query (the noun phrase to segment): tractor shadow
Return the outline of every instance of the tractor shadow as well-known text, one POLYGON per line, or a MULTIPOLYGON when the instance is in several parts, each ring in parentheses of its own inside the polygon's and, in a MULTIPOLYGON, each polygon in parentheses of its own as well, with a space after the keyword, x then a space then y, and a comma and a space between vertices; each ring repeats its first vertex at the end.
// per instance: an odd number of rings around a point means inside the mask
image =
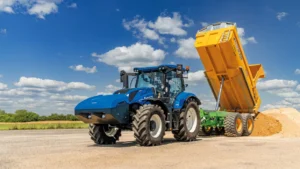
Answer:
MULTIPOLYGON (((96 144, 86 146, 88 147, 109 147, 116 148, 133 147, 142 147, 135 141, 120 141, 115 144, 105 145, 98 145, 96 144)), ((195 141, 191 142, 183 142, 177 141, 173 138, 164 138, 164 139, 161 145, 151 146, 146 146, 149 147, 156 147, 165 146, 169 144, 186 144, 200 141, 202 140, 201 138, 197 138, 195 141)))

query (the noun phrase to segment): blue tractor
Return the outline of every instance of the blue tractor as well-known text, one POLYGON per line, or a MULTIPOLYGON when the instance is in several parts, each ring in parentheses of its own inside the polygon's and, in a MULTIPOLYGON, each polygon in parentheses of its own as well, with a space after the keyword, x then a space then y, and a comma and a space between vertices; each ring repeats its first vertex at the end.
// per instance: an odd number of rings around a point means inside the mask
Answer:
POLYGON ((75 115, 84 122, 89 124, 89 134, 92 140, 97 144, 115 144, 121 135, 121 130, 133 130, 137 143, 142 146, 149 146, 161 144, 166 131, 172 131, 175 139, 179 141, 191 141, 195 140, 198 134, 200 126, 200 114, 199 110, 200 100, 192 93, 185 92, 186 85, 184 83, 184 72, 188 73, 189 68, 184 68, 179 64, 177 65, 163 65, 151 67, 134 68, 134 73, 127 73, 124 71, 120 71, 120 80, 123 84, 123 88, 110 95, 100 95, 89 98, 79 103, 75 108, 75 115), (136 85, 133 87, 128 87, 132 85, 136 85))

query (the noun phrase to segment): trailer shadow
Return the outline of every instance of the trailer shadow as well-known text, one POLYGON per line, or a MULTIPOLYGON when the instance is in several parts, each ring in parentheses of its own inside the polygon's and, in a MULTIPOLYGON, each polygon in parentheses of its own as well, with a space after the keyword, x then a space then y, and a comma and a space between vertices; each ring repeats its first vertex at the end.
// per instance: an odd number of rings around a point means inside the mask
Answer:
MULTIPOLYGON (((104 147, 121 148, 128 147, 139 146, 136 141, 120 141, 115 144, 105 145, 99 145, 95 144, 91 145, 88 145, 88 147, 104 147)), ((161 145, 154 146, 150 146, 150 147, 165 146, 169 144, 177 144, 184 143, 188 144, 190 142, 183 142, 177 141, 173 138, 165 138, 161 145)), ((197 142, 202 140, 201 138, 196 138, 198 139, 192 142, 197 142)))

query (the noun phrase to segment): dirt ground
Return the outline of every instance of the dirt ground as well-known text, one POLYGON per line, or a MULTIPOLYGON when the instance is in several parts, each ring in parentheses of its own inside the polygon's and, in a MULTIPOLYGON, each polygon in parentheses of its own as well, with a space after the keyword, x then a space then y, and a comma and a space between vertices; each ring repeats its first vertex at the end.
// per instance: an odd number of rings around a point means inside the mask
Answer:
POLYGON ((256 120, 257 126, 256 133, 269 133, 277 130, 273 130, 274 126, 273 122, 280 126, 282 130, 271 136, 263 137, 254 136, 250 137, 231 138, 222 136, 199 137, 197 141, 191 142, 176 142, 171 133, 167 132, 163 145, 152 147, 141 147, 135 144, 132 132, 123 132, 120 140, 116 145, 102 146, 95 145, 90 139, 87 133, 87 129, 52 130, 18 131, 0 131, 0 169, 13 168, 70 168, 74 169, 81 168, 126 168, 130 169, 135 168, 160 168, 164 169, 169 168, 197 168, 208 169, 225 168, 233 169, 240 168, 247 169, 262 168, 266 169, 283 168, 299 168, 300 162, 297 157, 300 157, 300 113, 294 109, 276 109, 263 112, 256 120), (263 120, 269 121, 268 122, 260 124, 263 120), (264 124, 265 130, 262 129, 264 124))

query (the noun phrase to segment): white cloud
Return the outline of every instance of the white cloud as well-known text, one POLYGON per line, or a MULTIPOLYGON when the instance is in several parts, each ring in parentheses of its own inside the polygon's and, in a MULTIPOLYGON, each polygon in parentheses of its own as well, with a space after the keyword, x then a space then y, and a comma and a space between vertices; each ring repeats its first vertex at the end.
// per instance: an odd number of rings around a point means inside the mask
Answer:
POLYGON ((195 72, 190 72, 188 73, 188 77, 185 81, 190 84, 192 85, 196 85, 198 81, 199 82, 207 80, 206 79, 204 73, 204 71, 203 70, 199 70, 195 72))
POLYGON ((195 40, 196 39, 189 37, 191 38, 185 39, 181 39, 177 41, 177 42, 179 46, 179 48, 175 51, 175 55, 182 58, 191 59, 189 58, 195 59, 199 59, 199 56, 194 46, 195 40))
POLYGON ((16 0, 0 0, 0 13, 1 11, 3 12, 10 13, 14 13, 14 9, 13 11, 12 7, 16 2, 16 0))
POLYGON ((193 21, 189 19, 189 21, 188 19, 189 24, 184 24, 179 13, 175 12, 173 14, 173 17, 167 16, 159 16, 155 22, 149 22, 149 27, 154 29, 158 31, 161 34, 166 34, 178 36, 186 35, 188 33, 182 28, 191 26, 193 21))
POLYGON ((77 8, 77 4, 75 3, 73 3, 69 5, 68 8, 77 8))
POLYGON ((75 66, 70 66, 69 68, 75 71, 83 71, 87 73, 96 73, 97 71, 97 70, 96 66, 91 67, 93 68, 85 67, 82 65, 77 65, 75 66))
POLYGON ((143 19, 140 19, 139 16, 137 16, 131 21, 125 21, 127 20, 123 19, 123 25, 126 30, 133 30, 135 36, 139 38, 143 38, 153 40, 159 40, 160 38, 160 37, 153 29, 149 29, 147 26, 148 23, 143 19), (138 31, 138 32, 136 31, 137 29, 138 31))
POLYGON ((128 21, 125 19, 123 19, 123 25, 126 30, 129 30, 133 32, 134 36, 140 39, 146 40, 148 39, 153 40, 157 40, 159 44, 165 45, 163 46, 167 49, 167 45, 164 44, 165 38, 160 36, 163 35, 171 35, 180 36, 185 35, 188 33, 182 28, 191 26, 194 24, 193 20, 189 19, 190 18, 185 17, 186 22, 183 22, 179 13, 175 12, 174 12, 172 17, 163 15, 159 16, 158 17, 154 22, 150 21, 146 21, 146 20, 137 15, 132 21, 128 21))
POLYGON ((77 95, 65 95, 58 94, 50 96, 50 99, 61 101, 80 101, 85 99, 89 97, 85 96, 77 95))
POLYGON ((247 41, 251 43, 257 43, 256 39, 254 37, 250 37, 246 39, 248 40, 247 41))
POLYGON ((23 98, 17 101, 20 103, 31 103, 36 101, 32 98, 23 98))
POLYGON ((300 98, 299 97, 297 98, 285 98, 285 100, 283 100, 290 104, 300 104, 300 98))
POLYGON ((4 75, 0 74, 0 78, 4 77, 2 76, 4 75))
POLYGON ((41 19, 45 19, 45 15, 48 15, 52 13, 56 13, 58 10, 58 9, 57 5, 53 2, 51 2, 39 1, 39 2, 31 7, 28 11, 29 14, 31 15, 35 15, 39 18, 41 19))
POLYGON ((298 75, 300 74, 300 69, 296 69, 294 73, 298 75))
POLYGON ((0 89, 0 95, 3 96, 10 96, 14 97, 23 96, 29 96, 33 95, 33 93, 28 91, 24 91, 21 89, 9 89, 7 90, 3 90, 1 91, 0 89))
POLYGON ((176 40, 173 36, 170 40, 170 42, 175 43, 176 41, 176 40))
POLYGON ((106 86, 104 92, 98 92, 97 95, 109 95, 116 91, 120 89, 120 87, 115 86, 111 84, 110 84, 106 86))
POLYGON ((202 22, 200 23, 202 27, 205 27, 209 25, 207 22, 202 22))
POLYGON ((264 105, 262 109, 264 110, 273 109, 288 107, 294 107, 294 105, 289 102, 285 100, 283 100, 272 104, 268 104, 264 105))
MULTIPOLYGON (((52 13, 56 13, 58 10, 58 6, 56 6, 62 2, 62 0, 0 0, 0 12, 3 12, 11 14, 23 14, 27 13, 31 15, 35 15, 39 17, 37 18, 45 19, 45 16, 50 14, 52 13), (23 11, 26 10, 26 12, 23 11)), ((70 5, 73 7, 77 4, 75 3, 74 3, 70 5)))
POLYGON ((7 34, 7 29, 0 29, 0 34, 7 34))
MULTIPOLYGON (((82 82, 71 82, 67 83, 62 81, 58 81, 49 79, 43 79, 31 77, 21 77, 18 82, 15 83, 16 88, 8 88, 6 84, 0 83, 0 107, 5 110, 9 112, 13 112, 18 109, 25 109, 36 112, 40 114, 59 113, 73 113, 74 108, 78 102, 85 99, 90 96, 84 96, 72 93, 75 92, 79 92, 80 89, 89 90, 95 89, 95 86, 88 85, 82 82)), ((112 89, 112 86, 108 86, 107 89, 112 89)))
POLYGON ((300 85, 297 85, 296 90, 299 91, 300 91, 300 85))
POLYGON ((7 89, 7 85, 3 83, 0 82, 0 90, 2 90, 7 89))
POLYGON ((43 79, 32 77, 22 77, 18 80, 20 81, 15 83, 15 85, 19 87, 29 87, 40 88, 44 88, 48 90, 59 91, 64 91, 78 89, 91 90, 95 89, 95 86, 93 86, 86 84, 82 82, 75 82, 65 83, 65 82, 48 79, 43 79))
POLYGON ((280 12, 278 13, 277 14, 276 18, 280 21, 289 14, 285 12, 280 12))
POLYGON ((300 95, 298 92, 297 92, 292 88, 282 88, 280 89, 275 89, 267 90, 267 92, 278 96, 281 97, 288 98, 292 98, 299 97, 300 95))
POLYGON ((297 81, 293 80, 287 80, 277 79, 273 79, 271 80, 259 81, 257 84, 257 88, 261 90, 270 90, 274 89, 289 88, 295 87, 298 83, 297 81))
POLYGON ((243 46, 244 45, 245 45, 249 43, 257 43, 256 39, 254 39, 256 38, 252 36, 250 37, 245 37, 245 32, 244 28, 238 27, 237 30, 240 40, 243 46))
POLYGON ((151 46, 147 44, 146 44, 137 43, 130 46, 126 47, 127 46, 117 47, 107 52, 102 54, 92 53, 92 56, 97 57, 99 62, 102 62, 116 67, 120 70, 131 71, 133 67, 138 67, 158 65, 164 60, 166 54, 163 50, 159 49, 155 49, 151 46))

